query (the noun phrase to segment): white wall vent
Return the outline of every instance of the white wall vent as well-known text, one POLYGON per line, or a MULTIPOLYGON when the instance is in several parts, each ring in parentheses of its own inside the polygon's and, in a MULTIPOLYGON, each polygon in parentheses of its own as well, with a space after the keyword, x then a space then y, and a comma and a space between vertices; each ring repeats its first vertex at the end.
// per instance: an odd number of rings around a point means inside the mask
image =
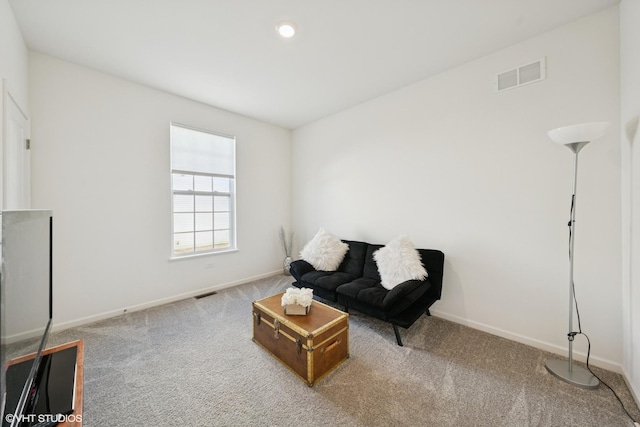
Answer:
POLYGON ((496 92, 499 92, 517 87, 542 80, 546 79, 546 74, 545 57, 528 64, 496 74, 494 86, 496 92))

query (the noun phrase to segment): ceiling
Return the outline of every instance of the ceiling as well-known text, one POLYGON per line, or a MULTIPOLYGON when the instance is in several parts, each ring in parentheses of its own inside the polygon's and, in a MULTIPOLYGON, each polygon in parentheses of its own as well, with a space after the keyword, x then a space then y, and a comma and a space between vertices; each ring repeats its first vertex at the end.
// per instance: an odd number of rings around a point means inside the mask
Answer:
POLYGON ((28 48, 139 83, 260 120, 293 129, 444 71, 567 23, 617 4, 618 0, 245 0, 9 0, 28 48), (283 19, 295 22, 299 33, 292 39, 281 39, 274 26, 283 19))

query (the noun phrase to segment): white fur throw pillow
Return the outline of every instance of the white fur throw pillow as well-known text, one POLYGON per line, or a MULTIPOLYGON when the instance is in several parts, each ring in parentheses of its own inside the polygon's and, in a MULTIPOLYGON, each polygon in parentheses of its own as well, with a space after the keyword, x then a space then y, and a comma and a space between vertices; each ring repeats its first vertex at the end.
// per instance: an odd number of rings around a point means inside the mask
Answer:
POLYGON ((381 279, 382 286, 389 290, 401 283, 408 280, 424 280, 428 274, 421 262, 421 258, 419 253, 407 237, 403 235, 392 240, 385 246, 374 252, 373 257, 376 262, 381 279))
POLYGON ((343 242, 338 238, 322 229, 320 229, 314 237, 304 247, 300 253, 301 258, 311 264, 316 270, 329 271, 334 271, 338 268, 349 248, 348 244, 343 242))

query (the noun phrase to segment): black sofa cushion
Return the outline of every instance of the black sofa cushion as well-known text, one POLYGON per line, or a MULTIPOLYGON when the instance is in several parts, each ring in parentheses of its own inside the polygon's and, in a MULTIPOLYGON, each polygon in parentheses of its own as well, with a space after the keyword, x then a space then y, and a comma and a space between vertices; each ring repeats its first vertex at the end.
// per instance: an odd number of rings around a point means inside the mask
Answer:
MULTIPOLYGON (((356 278, 356 275, 348 272, 339 271, 343 269, 349 270, 349 260, 345 259, 337 271, 322 271, 316 270, 309 262, 302 260, 297 260, 292 262, 290 266, 290 272, 297 281, 293 284, 298 287, 306 287, 314 290, 314 294, 322 298, 332 301, 337 301, 336 287, 349 282, 356 278)), ((351 272, 355 269, 352 267, 351 272)))
POLYGON ((381 280, 377 265, 373 257, 373 253, 379 249, 383 247, 383 245, 379 245, 369 244, 367 248, 366 255, 364 262, 364 268, 362 276, 366 278, 374 279, 378 282, 382 281, 381 280))
POLYGON ((439 250, 433 249, 417 249, 421 257, 421 261, 428 273, 428 277, 427 279, 431 285, 428 291, 429 295, 435 300, 440 300, 441 296, 444 268, 444 253, 439 250))
POLYGON ((306 261, 302 260, 294 260, 290 265, 290 272, 292 276, 298 280, 300 280, 303 275, 312 271, 315 271, 315 268, 311 264, 306 261))
POLYGON ((353 281, 357 276, 347 273, 336 271, 337 272, 317 271, 312 271, 305 274, 301 277, 303 281, 315 288, 320 288, 329 291, 335 292, 336 288, 343 284, 353 281))
POLYGON ((352 299, 358 299, 358 296, 361 291, 374 287, 380 282, 370 278, 360 277, 348 283, 343 284, 340 288, 339 294, 352 299))
POLYGON ((379 313, 384 313, 384 319, 390 316, 394 316, 409 307, 428 291, 431 285, 428 281, 411 280, 402 283, 390 291, 383 287, 380 282, 373 279, 362 277, 339 286, 336 290, 338 294, 338 300, 347 306, 351 306, 353 301, 359 302, 358 306, 362 306, 375 308, 377 312, 375 316, 379 313))
POLYGON ((337 270, 342 272, 351 274, 357 277, 362 276, 363 272, 365 258, 367 254, 367 250, 368 244, 364 242, 344 240, 349 246, 349 249, 337 270))

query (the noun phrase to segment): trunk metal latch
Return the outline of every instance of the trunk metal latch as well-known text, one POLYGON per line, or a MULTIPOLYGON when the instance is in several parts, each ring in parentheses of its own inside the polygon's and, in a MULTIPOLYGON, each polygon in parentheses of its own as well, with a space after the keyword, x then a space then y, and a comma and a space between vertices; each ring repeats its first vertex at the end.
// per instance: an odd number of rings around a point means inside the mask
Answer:
POLYGON ((273 323, 274 329, 274 337, 275 339, 279 339, 280 326, 280 322, 276 319, 275 318, 273 323))

